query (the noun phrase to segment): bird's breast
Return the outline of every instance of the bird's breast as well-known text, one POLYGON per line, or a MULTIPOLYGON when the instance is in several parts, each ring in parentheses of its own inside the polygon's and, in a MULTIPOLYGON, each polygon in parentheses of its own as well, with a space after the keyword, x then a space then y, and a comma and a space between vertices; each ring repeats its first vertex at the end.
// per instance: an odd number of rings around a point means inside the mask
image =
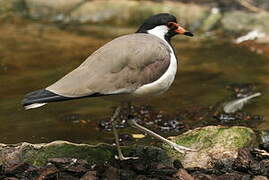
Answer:
POLYGON ((161 94, 167 90, 171 85, 175 78, 175 77, 177 70, 177 61, 175 55, 172 50, 170 58, 170 63, 168 68, 166 71, 160 78, 153 82, 142 86, 135 90, 132 94, 133 95, 137 97, 142 96, 152 96, 161 94))

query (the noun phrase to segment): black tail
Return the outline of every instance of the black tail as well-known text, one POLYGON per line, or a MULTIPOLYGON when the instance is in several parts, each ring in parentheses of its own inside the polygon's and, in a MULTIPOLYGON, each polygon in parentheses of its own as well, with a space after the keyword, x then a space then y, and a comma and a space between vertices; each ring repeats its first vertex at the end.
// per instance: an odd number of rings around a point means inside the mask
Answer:
POLYGON ((22 104, 23 106, 27 106, 36 103, 45 103, 58 101, 62 101, 70 99, 70 98, 59 95, 56 94, 52 92, 45 89, 41 89, 41 90, 34 91, 29 93, 25 95, 24 99, 22 100, 22 104))
MULTIPOLYGON (((83 98, 88 97, 94 97, 103 96, 102 94, 96 93, 87 96, 73 97, 67 97, 56 94, 48 90, 44 89, 39 89, 41 90, 34 91, 29 93, 25 95, 24 99, 22 101, 22 105, 27 109, 36 108, 34 107, 27 108, 27 106, 34 104, 39 104, 53 102, 70 100, 83 98)), ((41 106, 36 106, 39 107, 41 106)))

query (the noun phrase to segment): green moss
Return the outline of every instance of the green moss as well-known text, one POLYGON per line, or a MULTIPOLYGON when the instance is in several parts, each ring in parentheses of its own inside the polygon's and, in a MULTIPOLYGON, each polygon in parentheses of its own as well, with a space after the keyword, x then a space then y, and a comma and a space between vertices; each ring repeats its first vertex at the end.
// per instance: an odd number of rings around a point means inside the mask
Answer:
MULTIPOLYGON (((221 147, 221 151, 227 149, 227 150, 232 149, 236 149, 252 145, 255 139, 255 133, 249 128, 236 126, 232 127, 210 126, 207 127, 199 128, 185 133, 174 138, 173 141, 180 145, 193 148, 199 150, 199 152, 204 153, 208 152, 221 147)), ((164 145, 165 148, 172 157, 183 158, 183 155, 174 150, 170 146, 164 145)))
POLYGON ((74 158, 87 160, 86 161, 91 164, 94 163, 104 162, 109 160, 114 157, 114 153, 110 146, 96 146, 96 147, 88 145, 77 145, 65 143, 61 144, 57 144, 48 146, 47 147, 45 146, 39 149, 38 150, 30 147, 25 148, 23 151, 23 159, 25 159, 25 161, 29 163, 37 166, 41 166, 45 164, 48 158, 59 158, 63 157, 68 158, 74 158))
MULTIPOLYGON (((195 144, 199 142, 203 142, 204 143, 210 141, 210 142, 212 141, 207 138, 210 136, 212 136, 212 132, 210 132, 205 129, 199 129, 201 130, 197 130, 190 133, 184 134, 183 135, 176 138, 175 142, 178 144, 185 146, 193 146, 191 145, 195 144)), ((203 145, 209 144, 207 143, 203 145)))
POLYGON ((233 130, 233 131, 239 135, 236 138, 235 136, 235 141, 234 143, 235 147, 239 148, 247 146, 253 145, 254 141, 256 140, 254 132, 250 129, 246 128, 240 128, 236 127, 231 129, 233 130))
MULTIPOLYGON (((26 162, 32 165, 37 166, 45 166, 49 158, 69 158, 82 159, 88 161, 89 165, 94 164, 114 163, 115 159, 114 157, 117 153, 116 147, 104 144, 95 146, 92 145, 71 143, 66 141, 56 141, 46 144, 35 144, 25 143, 14 145, 8 145, 2 149, 9 153, 9 154, 5 156, 13 157, 8 159, 0 156, 0 163, 4 160, 7 161, 4 163, 9 164, 10 159, 17 162, 26 162)), ((122 147, 123 153, 126 156, 138 156, 141 163, 151 164, 154 163, 160 163, 168 165, 173 165, 171 159, 163 149, 158 147, 148 146, 129 146, 127 147, 122 147)), ((0 146, 0 151, 2 150, 0 146)))

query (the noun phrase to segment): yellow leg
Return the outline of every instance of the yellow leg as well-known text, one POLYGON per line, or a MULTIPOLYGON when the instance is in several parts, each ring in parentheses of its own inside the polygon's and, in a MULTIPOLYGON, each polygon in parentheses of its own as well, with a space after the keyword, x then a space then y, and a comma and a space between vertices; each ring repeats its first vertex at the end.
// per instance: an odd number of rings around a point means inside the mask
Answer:
POLYGON ((136 123, 137 122, 133 119, 129 119, 128 122, 131 126, 144 132, 168 144, 173 147, 173 148, 181 153, 191 152, 195 152, 197 150, 189 148, 182 146, 179 145, 165 138, 150 130, 136 123))

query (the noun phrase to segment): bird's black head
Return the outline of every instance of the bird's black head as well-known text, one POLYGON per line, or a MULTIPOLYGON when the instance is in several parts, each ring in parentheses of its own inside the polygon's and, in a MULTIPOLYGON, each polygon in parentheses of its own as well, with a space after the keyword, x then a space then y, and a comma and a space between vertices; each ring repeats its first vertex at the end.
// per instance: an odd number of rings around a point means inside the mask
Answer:
POLYGON ((176 17, 170 14, 166 13, 161 13, 159 14, 158 14, 151 16, 147 19, 144 22, 139 28, 136 32, 137 33, 151 33, 153 29, 154 31, 154 33, 158 31, 164 31, 165 33, 164 35, 165 39, 169 40, 175 35, 179 34, 183 34, 189 36, 193 36, 193 34, 192 33, 187 31, 183 28, 178 25, 176 17), (167 30, 164 29, 166 28, 167 30))

